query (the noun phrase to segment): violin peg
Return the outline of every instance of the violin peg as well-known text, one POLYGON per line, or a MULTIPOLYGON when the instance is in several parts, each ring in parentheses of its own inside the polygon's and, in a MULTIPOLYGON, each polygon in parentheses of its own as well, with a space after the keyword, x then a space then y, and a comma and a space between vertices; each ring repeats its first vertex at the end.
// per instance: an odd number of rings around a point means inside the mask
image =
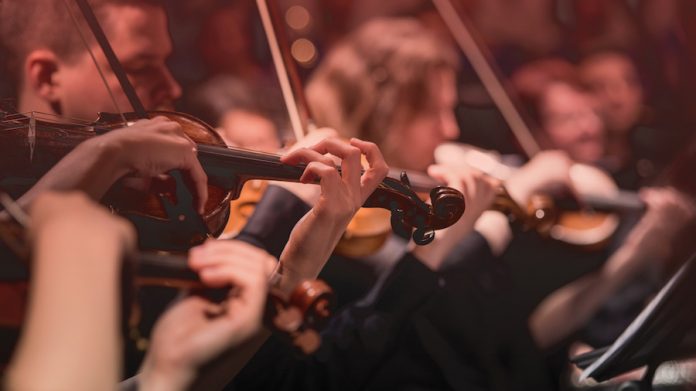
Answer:
POLYGON ((414 241, 417 245, 426 245, 432 242, 435 237, 435 231, 430 229, 423 227, 416 229, 413 233, 412 237, 414 241))

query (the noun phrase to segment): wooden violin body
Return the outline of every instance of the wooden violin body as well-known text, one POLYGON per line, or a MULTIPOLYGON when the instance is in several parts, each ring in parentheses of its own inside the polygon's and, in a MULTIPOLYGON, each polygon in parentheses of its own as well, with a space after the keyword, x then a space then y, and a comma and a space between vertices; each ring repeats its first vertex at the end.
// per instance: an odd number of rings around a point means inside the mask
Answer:
MULTIPOLYGON (((619 211, 642 211, 646 206, 635 193, 621 192, 611 178, 599 169, 588 165, 574 164, 569 173, 573 186, 577 191, 578 202, 571 202, 553 197, 549 194, 537 194, 532 196, 527 205, 519 206, 505 191, 499 191, 492 208, 508 215, 524 229, 533 229, 543 236, 580 248, 591 250, 607 244, 620 224, 619 211)), ((436 160, 448 164, 465 164, 501 180, 507 179, 516 169, 502 163, 494 154, 470 146, 453 143, 441 145, 436 152, 436 160)))
MULTIPOLYGON (((176 250, 182 250, 201 242, 208 236, 220 234, 227 223, 230 200, 238 198, 245 183, 253 179, 285 181, 298 181, 304 171, 305 165, 292 166, 281 163, 279 156, 255 151, 228 148, 217 134, 206 124, 186 114, 158 111, 153 111, 149 116, 164 116, 180 124, 187 135, 197 144, 198 158, 208 177, 209 196, 202 219, 192 209, 193 198, 185 186, 177 185, 175 179, 154 180, 148 192, 136 192, 118 184, 105 196, 105 201, 115 210, 130 218, 138 226, 141 248, 176 250)), ((130 122, 139 119, 135 114, 116 115, 103 113, 95 123, 79 125, 50 122, 22 115, 10 115, 0 122, 0 137, 2 152, 0 159, 0 186, 16 196, 24 192, 61 159, 80 143, 100 133, 123 127, 123 116, 130 122)), ((425 244, 432 240, 435 230, 447 227, 457 221, 464 211, 464 197, 456 190, 444 187, 431 188, 431 205, 424 203, 410 187, 407 176, 403 175, 398 179, 387 177, 363 205, 369 208, 382 208, 390 211, 392 227, 399 232, 412 237, 417 244, 425 244)))

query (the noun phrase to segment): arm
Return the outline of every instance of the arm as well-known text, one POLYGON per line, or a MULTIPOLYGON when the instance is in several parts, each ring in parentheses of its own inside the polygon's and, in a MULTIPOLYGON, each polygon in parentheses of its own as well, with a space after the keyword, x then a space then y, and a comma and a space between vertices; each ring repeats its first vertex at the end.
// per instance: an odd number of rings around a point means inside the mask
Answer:
POLYGON ((120 267, 123 254, 134 245, 134 233, 130 225, 88 202, 82 195, 50 195, 35 199, 31 211, 31 235, 34 254, 28 313, 21 340, 9 368, 5 386, 9 389, 64 389, 87 390, 112 388, 120 374, 121 352, 119 324, 120 267))
MULTIPOLYGON (((321 193, 315 205, 294 228, 280 261, 283 270, 278 287, 288 295, 301 280, 315 278, 323 266, 352 216, 386 175, 387 168, 376 145, 351 139, 351 146, 337 140, 324 140, 310 149, 297 150, 284 157, 284 161, 290 163, 308 163, 301 181, 305 184, 319 180, 321 193), (325 153, 341 158, 342 175, 338 174, 333 162, 325 153), (360 155, 366 154, 370 167, 361 174, 360 155)), ((155 328, 155 337, 139 377, 141 385, 157 389, 178 389, 190 386, 195 378, 195 386, 201 389, 221 388, 233 377, 268 336, 268 332, 260 328, 260 319, 242 333, 230 322, 219 323, 219 329, 213 327, 213 321, 204 321, 202 311, 183 307, 180 303, 169 311, 180 315, 166 315, 155 328)), ((245 259, 248 267, 263 264, 258 255, 265 252, 245 243, 223 241, 207 244, 191 252, 191 267, 199 271, 205 283, 211 267, 220 268, 238 258, 245 259)), ((241 312, 237 317, 249 319, 249 315, 241 312)))
POLYGON ((181 169, 190 176, 196 188, 198 210, 201 212, 207 198, 207 177, 196 157, 195 144, 184 134, 180 125, 163 117, 157 117, 150 120, 139 121, 129 127, 115 130, 88 140, 79 145, 59 162, 32 187, 19 201, 21 205, 27 205, 39 194, 48 190, 81 190, 96 200, 100 199, 115 182, 124 176, 131 175, 147 178, 162 174, 174 169, 181 169))
POLYGON ((584 325, 608 298, 639 273, 650 269, 660 270, 656 261, 664 260, 670 256, 671 242, 682 229, 696 218, 696 206, 692 200, 672 188, 650 189, 641 193, 649 209, 631 232, 623 245, 612 255, 598 272, 588 275, 561 288, 552 294, 539 305, 530 318, 530 327, 534 338, 540 348, 549 348, 584 325))
MULTIPOLYGON (((516 203, 521 207, 525 209, 531 197, 538 193, 561 188, 568 188, 572 190, 572 186, 570 178, 570 170, 573 163, 565 153, 557 151, 544 151, 539 153, 531 160, 511 175, 504 183, 505 188, 516 203)), ((474 229, 486 239, 494 255, 498 256, 504 253, 513 237, 513 233, 506 216, 499 212, 486 210, 476 222, 474 229)))
POLYGON ((233 286, 229 296, 223 304, 214 303, 202 297, 193 295, 178 302, 159 319, 154 329, 151 344, 138 376, 140 390, 182 390, 194 387, 198 389, 218 389, 225 385, 231 373, 235 373, 247 360, 240 353, 254 336, 260 333, 268 286, 267 278, 276 262, 268 253, 248 244, 237 241, 210 241, 191 250, 189 261, 190 267, 198 272, 203 283, 210 287, 233 286), (215 364, 224 362, 224 366, 215 364))
POLYGON ((281 280, 278 287, 288 295, 296 285, 303 280, 316 278, 330 256, 352 218, 385 177, 389 170, 376 144, 355 139, 350 140, 350 145, 336 139, 324 139, 311 148, 294 151, 284 157, 284 162, 291 164, 303 162, 308 164, 301 181, 303 183, 312 183, 319 178, 321 193, 313 207, 294 228, 280 259, 281 280), (341 174, 335 169, 334 160, 324 155, 328 153, 341 159, 341 174), (367 168, 363 171, 360 158, 364 155, 367 162, 367 168))

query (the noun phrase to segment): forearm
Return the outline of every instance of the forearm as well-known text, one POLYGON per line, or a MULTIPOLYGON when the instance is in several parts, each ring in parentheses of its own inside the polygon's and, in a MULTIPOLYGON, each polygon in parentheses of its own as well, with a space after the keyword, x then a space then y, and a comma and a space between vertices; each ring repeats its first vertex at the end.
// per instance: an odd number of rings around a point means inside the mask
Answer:
POLYGON ((285 189, 272 185, 268 188, 242 231, 236 238, 265 250, 272 255, 279 258, 297 222, 310 210, 310 206, 285 189))
POLYGON ((529 322, 531 332, 539 348, 544 349, 550 348, 586 324, 608 298, 629 281, 639 270, 636 266, 639 257, 643 256, 627 243, 610 257, 601 270, 574 281, 554 292, 537 307, 531 316, 529 322))
POLYGON ((279 284, 281 291, 289 294, 302 281, 308 279, 316 279, 331 255, 346 228, 348 221, 339 221, 329 216, 318 215, 313 208, 298 223, 292 231, 287 244, 280 257, 281 277, 279 284))
POLYGON ((65 191, 70 190, 81 190, 95 200, 99 200, 117 180, 129 172, 120 162, 117 149, 111 144, 102 142, 100 138, 96 137, 81 144, 61 160, 50 170, 26 193, 19 199, 20 205, 27 206, 40 194, 49 190, 65 191))
POLYGON ((112 388, 119 378, 120 367, 119 318, 118 314, 120 249, 121 244, 114 238, 91 236, 88 241, 78 239, 75 235, 86 234, 78 229, 70 229, 69 223, 62 222, 46 228, 37 239, 29 305, 25 329, 9 369, 6 385, 8 389, 81 389, 88 390, 112 388))

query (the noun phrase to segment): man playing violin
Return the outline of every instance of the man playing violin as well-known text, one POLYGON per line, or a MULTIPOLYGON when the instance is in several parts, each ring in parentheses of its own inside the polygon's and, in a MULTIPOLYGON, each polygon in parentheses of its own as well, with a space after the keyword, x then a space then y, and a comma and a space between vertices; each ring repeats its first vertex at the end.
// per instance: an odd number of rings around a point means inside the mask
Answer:
MULTIPOLYGON (((2 36, 12 54, 12 67, 18 79, 19 111, 38 111, 67 118, 90 119, 99 111, 116 111, 130 109, 111 69, 101 66, 117 103, 113 104, 105 88, 61 1, 0 2, 2 36)), ((195 155, 194 145, 183 133, 179 125, 164 118, 138 121, 129 127, 113 131, 82 144, 40 181, 23 201, 28 204, 38 194, 50 189, 82 189, 95 198, 99 198, 114 182, 126 173, 146 177, 164 173, 172 169, 182 169, 188 172, 196 184, 197 206, 201 207, 206 198, 206 178, 195 155)), ((311 183, 315 179, 332 185, 316 196, 318 208, 311 211, 297 229, 309 238, 288 241, 295 244, 286 248, 298 261, 286 263, 279 285, 286 290, 292 281, 316 275, 349 220, 343 210, 353 213, 369 194, 386 174, 386 167, 375 145, 354 140, 350 146, 329 141, 320 145, 318 152, 303 152, 302 160, 309 163, 305 179, 311 183), (350 158, 350 165, 360 167, 358 156, 365 153, 375 169, 341 179, 332 163, 329 167, 323 153, 350 158), (344 186, 352 190, 346 192, 339 191, 344 186)), ((106 0, 92 2, 95 12, 104 22, 105 30, 146 108, 151 109, 167 107, 181 94, 180 88, 164 63, 171 49, 164 10, 157 1, 132 1, 106 0)), ((159 355, 158 363, 173 352, 156 349, 153 355, 159 355)), ((100 50, 92 50, 99 64, 105 64, 105 59, 100 50)), ((248 250, 265 255, 263 250, 248 250)), ((96 47, 92 39, 88 39, 92 48, 96 47)), ((167 346, 165 341, 157 346, 167 346)))
MULTIPOLYGON (((17 108, 20 113, 36 112, 56 116, 55 121, 93 121, 99 112, 119 112, 132 110, 113 72, 84 22, 74 23, 62 0, 17 2, 7 1, 0 3, 0 36, 9 53, 8 68, 16 79, 17 108), (95 56, 99 69, 93 63, 91 53, 95 56), (104 75, 107 89, 99 74, 100 70, 104 75), (81 38, 82 33, 86 38, 89 50, 81 38)), ((126 173, 151 176, 153 167, 165 171, 178 168, 188 172, 195 186, 198 205, 200 209, 206 200, 205 174, 196 159, 194 146, 177 123, 161 118, 136 122, 127 129, 114 131, 109 135, 94 139, 79 147, 47 176, 21 201, 28 201, 37 193, 47 188, 67 189, 80 184, 84 190, 96 198, 100 198, 110 185, 126 173), (98 176, 89 167, 99 167, 98 176), (106 164, 114 161, 120 164, 106 164)), ((174 100, 181 96, 181 88, 173 78, 165 63, 172 46, 168 32, 166 15, 159 1, 98 0, 90 3, 103 24, 105 31, 146 109, 171 108, 174 100)), ((70 4, 76 20, 82 20, 77 8, 70 4)))
MULTIPOLYGON (((5 2, 2 6, 2 37, 11 54, 10 71, 17 75, 18 112, 36 111, 58 115, 70 119, 93 120, 96 112, 116 112, 133 110, 122 92, 116 77, 74 3, 68 2, 72 13, 78 22, 74 23, 64 1, 46 1, 5 2), (104 74, 106 83, 115 96, 113 101, 99 75, 100 69, 104 74), (81 39, 81 33, 85 38, 90 50, 81 39), (94 54, 98 70, 90 54, 94 54)), ((165 62, 173 49, 167 26, 167 17, 161 2, 156 0, 97 0, 90 3, 123 67, 145 108, 149 110, 173 109, 173 102, 181 96, 181 88, 169 71, 165 62)))

